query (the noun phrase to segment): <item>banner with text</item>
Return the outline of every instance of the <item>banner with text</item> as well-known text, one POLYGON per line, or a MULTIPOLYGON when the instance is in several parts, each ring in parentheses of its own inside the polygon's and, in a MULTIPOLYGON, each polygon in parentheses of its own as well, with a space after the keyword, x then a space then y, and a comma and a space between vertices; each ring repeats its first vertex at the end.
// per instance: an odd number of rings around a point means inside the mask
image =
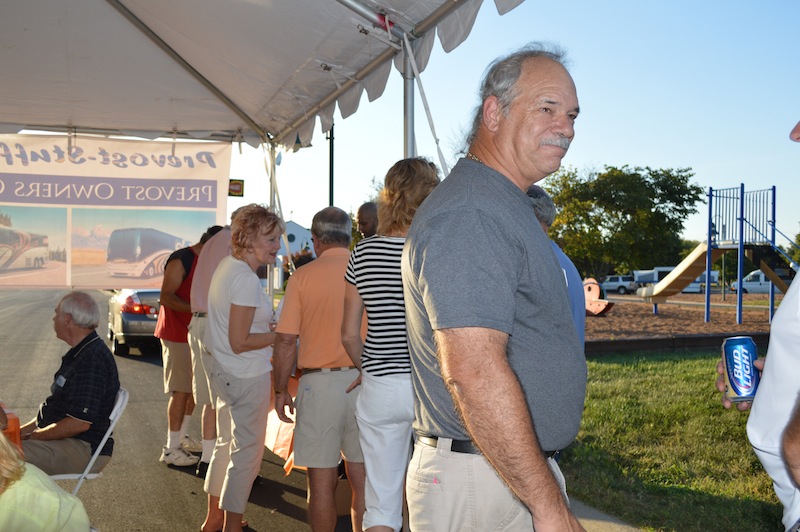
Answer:
POLYGON ((0 288, 21 287, 131 288, 160 287, 166 259, 174 251, 197 242, 209 226, 226 224, 226 202, 231 154, 231 144, 214 142, 165 142, 48 135, 0 135, 0 288))

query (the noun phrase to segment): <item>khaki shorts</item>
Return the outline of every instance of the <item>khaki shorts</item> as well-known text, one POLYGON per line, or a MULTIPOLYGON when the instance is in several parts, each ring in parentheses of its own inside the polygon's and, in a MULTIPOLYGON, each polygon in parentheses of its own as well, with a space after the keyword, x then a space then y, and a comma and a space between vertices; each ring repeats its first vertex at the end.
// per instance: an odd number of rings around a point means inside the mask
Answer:
POLYGON ((164 390, 167 394, 174 392, 192 393, 192 365, 190 348, 188 343, 177 342, 161 339, 163 350, 164 390))
POLYGON ((336 468, 342 456, 346 461, 359 463, 364 461, 359 442, 359 434, 355 414, 355 408, 360 388, 358 387, 349 393, 344 393, 348 386, 357 378, 359 373, 356 369, 346 371, 318 372, 302 375, 295 404, 297 414, 294 435, 295 465, 313 468, 336 468))
POLYGON ((203 340, 207 321, 207 317, 193 316, 188 328, 188 340, 191 352, 193 381, 192 382, 192 389, 194 400, 196 405, 202 405, 209 404, 213 407, 216 399, 211 390, 210 378, 208 370, 211 366, 212 361, 210 352, 206 348, 205 344, 203 340))

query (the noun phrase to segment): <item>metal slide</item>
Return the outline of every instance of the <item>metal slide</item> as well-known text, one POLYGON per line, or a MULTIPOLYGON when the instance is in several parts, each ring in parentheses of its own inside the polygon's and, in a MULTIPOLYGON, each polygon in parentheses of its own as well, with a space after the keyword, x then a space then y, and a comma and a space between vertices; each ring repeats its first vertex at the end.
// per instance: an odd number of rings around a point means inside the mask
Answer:
MULTIPOLYGON (((649 303, 658 303, 665 302, 668 297, 678 294, 706 271, 706 261, 707 243, 701 243, 679 264, 662 280, 656 284, 638 289, 637 294, 649 303)), ((713 264, 727 249, 713 248, 711 251, 713 264)))

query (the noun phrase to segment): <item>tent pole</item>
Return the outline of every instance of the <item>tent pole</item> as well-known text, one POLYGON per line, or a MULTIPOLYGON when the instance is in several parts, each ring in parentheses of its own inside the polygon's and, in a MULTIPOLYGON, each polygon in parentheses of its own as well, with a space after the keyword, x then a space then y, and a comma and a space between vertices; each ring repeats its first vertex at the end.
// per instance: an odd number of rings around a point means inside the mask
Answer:
MULTIPOLYGON (((272 212, 277 212, 276 207, 276 199, 277 193, 276 186, 276 148, 274 143, 269 143, 269 159, 270 201, 269 205, 272 212)), ((267 267, 267 289, 270 306, 270 308, 274 308, 274 284, 276 273, 276 269, 274 264, 267 267)), ((282 213, 278 214, 282 217, 282 213)))
POLYGON ((404 47, 404 70, 403 74, 404 86, 404 158, 416 157, 415 127, 414 120, 414 75, 411 63, 410 51, 404 47))
POLYGON ((377 12, 372 8, 356 0, 337 0, 338 3, 358 14, 369 22, 375 27, 382 28, 389 31, 395 37, 402 40, 404 31, 390 21, 389 27, 387 29, 387 15, 377 12))
POLYGON ((334 206, 334 124, 332 121, 330 130, 328 134, 329 146, 329 206, 334 206))

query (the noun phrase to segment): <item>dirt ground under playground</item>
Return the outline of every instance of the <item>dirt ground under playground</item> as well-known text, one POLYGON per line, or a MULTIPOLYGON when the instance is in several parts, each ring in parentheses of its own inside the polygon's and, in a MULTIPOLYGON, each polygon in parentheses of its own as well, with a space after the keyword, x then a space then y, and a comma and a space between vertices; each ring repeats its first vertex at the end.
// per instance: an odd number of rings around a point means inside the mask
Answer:
MULTIPOLYGON (((613 308, 603 316, 586 318, 586 341, 666 337, 692 335, 722 334, 729 335, 745 335, 749 333, 769 333, 768 294, 743 294, 744 306, 742 324, 736 324, 736 295, 727 293, 724 302, 721 294, 712 294, 711 322, 704 323, 704 294, 681 294, 670 298, 667 303, 658 304, 658 314, 653 314, 653 305, 644 303, 635 296, 609 296, 615 303, 613 308), (751 307, 757 304, 763 305, 755 309, 751 307)), ((776 308, 783 295, 776 295, 776 308)))

